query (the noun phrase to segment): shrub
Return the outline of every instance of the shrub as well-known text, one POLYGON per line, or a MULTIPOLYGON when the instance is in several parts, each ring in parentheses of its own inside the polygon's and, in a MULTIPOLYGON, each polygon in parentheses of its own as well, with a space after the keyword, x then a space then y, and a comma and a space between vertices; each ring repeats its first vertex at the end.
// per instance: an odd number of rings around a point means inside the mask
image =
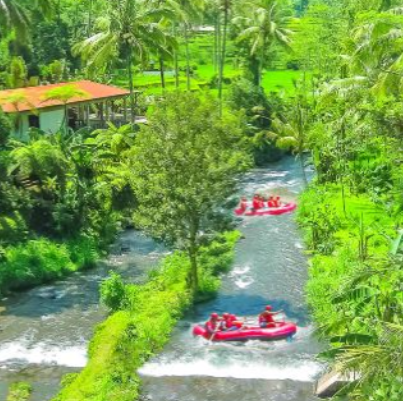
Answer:
POLYGON ((72 262, 81 269, 86 269, 93 268, 96 264, 99 257, 98 247, 94 238, 89 236, 82 235, 78 237, 67 242, 67 246, 70 253, 70 257, 72 262))
POLYGON ((126 298, 126 292, 124 283, 120 276, 111 270, 109 278, 102 283, 100 289, 100 296, 102 303, 106 305, 111 311, 116 311, 123 308, 125 304, 126 298))
MULTIPOLYGON (((162 263, 160 270, 149 283, 141 287, 129 284, 124 291, 132 298, 128 309, 115 312, 103 323, 98 326, 89 348, 89 363, 75 380, 68 382, 54 401, 99 401, 103 400, 132 401, 138 397, 139 391, 139 380, 136 371, 151 355, 160 350, 169 338, 171 330, 183 311, 189 304, 191 298, 186 283, 187 271, 182 267, 187 258, 183 254, 177 253, 166 258, 162 263), (132 313, 134 304, 136 313, 132 313)), ((120 278, 115 276, 108 286, 114 288, 114 301, 123 300, 120 278)))
POLYGON ((37 240, 31 240, 24 244, 13 247, 6 248, 5 257, 5 262, 0 264, 0 272, 1 288, 4 289, 7 282, 7 289, 20 289, 59 278, 69 272, 76 270, 77 267, 71 261, 69 252, 66 246, 54 243, 46 239, 39 239, 37 240))
POLYGON ((215 297, 220 287, 221 283, 220 279, 214 275, 213 271, 209 269, 203 269, 199 277, 198 299, 199 302, 205 301, 215 297))
POLYGON ((13 246, 4 247, 0 256, 0 291, 15 290, 23 289, 54 280, 59 279, 76 270, 89 268, 94 266, 99 255, 95 241, 92 237, 81 236, 64 244, 61 244, 44 238, 32 240, 13 246))
MULTIPOLYGON (((186 254, 178 251, 162 260, 159 268, 151 271, 149 275, 149 282, 142 286, 123 284, 121 278, 115 274, 103 284, 101 292, 104 301, 112 310, 123 309, 114 313, 103 323, 98 326, 89 347, 89 362, 80 374, 65 381, 63 389, 53 401, 132 401, 138 399, 140 385, 137 371, 152 355, 161 350, 168 340, 175 324, 192 300, 191 293, 188 288, 187 280, 190 264, 186 254)), ((205 260, 214 265, 211 259, 221 256, 222 252, 227 255, 233 254, 234 245, 240 236, 240 232, 230 232, 219 236, 209 245, 202 250, 205 260)), ((200 287, 201 295, 213 296, 219 285, 219 280, 213 271, 202 262, 200 274, 200 287)))
POLYGON ((16 212, 9 215, 0 215, 0 243, 7 245, 10 244, 14 244, 26 240, 28 232, 28 229, 25 221, 20 213, 16 212))
POLYGON ((7 401, 27 401, 31 395, 32 389, 31 385, 29 383, 21 382, 18 382, 11 384, 7 398, 7 401))

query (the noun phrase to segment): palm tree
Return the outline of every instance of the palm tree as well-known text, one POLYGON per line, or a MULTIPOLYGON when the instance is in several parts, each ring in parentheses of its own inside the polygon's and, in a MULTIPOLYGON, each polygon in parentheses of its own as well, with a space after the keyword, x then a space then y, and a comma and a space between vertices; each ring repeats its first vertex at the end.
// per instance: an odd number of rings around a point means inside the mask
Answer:
POLYGON ((135 132, 130 124, 123 125, 119 127, 115 126, 112 122, 108 122, 108 128, 95 130, 92 134, 93 138, 88 138, 87 143, 91 144, 95 144, 99 150, 106 150, 114 156, 120 161, 119 156, 123 153, 131 148, 134 144, 135 132))
MULTIPOLYGON (((187 90, 190 90, 191 86, 190 77, 190 60, 189 37, 189 32, 191 25, 191 20, 199 16, 203 10, 205 5, 205 0, 170 0, 175 3, 176 3, 177 7, 174 7, 180 9, 182 13, 179 20, 182 24, 183 35, 185 41, 186 63, 187 90)), ((178 69, 176 73, 178 76, 178 69)), ((176 66, 178 63, 176 60, 176 66)))
POLYGON ((223 13, 223 28, 222 43, 222 47, 220 50, 220 57, 219 76, 219 80, 218 85, 219 91, 220 107, 222 111, 222 97, 223 81, 224 71, 226 59, 227 35, 228 26, 229 20, 229 15, 231 10, 232 4, 232 0, 220 0, 220 8, 223 13))
POLYGON ((178 47, 178 43, 174 35, 170 31, 170 21, 161 20, 160 24, 165 36, 165 39, 163 43, 157 43, 152 51, 158 59, 160 68, 161 86, 164 91, 165 88, 165 62, 175 60, 174 56, 176 52, 178 47))
POLYGON ((247 12, 253 16, 249 17, 235 18, 234 23, 241 27, 241 31, 238 36, 238 42, 242 43, 245 42, 250 46, 250 57, 257 60, 258 65, 256 71, 254 71, 254 81, 256 85, 260 86, 264 67, 268 53, 272 50, 274 44, 277 44, 287 49, 290 49, 292 31, 286 28, 290 19, 289 10, 280 3, 275 0, 257 0, 256 3, 252 3, 252 10, 247 12))
POLYGON ((359 382, 354 392, 364 397, 358 399, 368 399, 363 392, 363 388, 372 393, 378 391, 381 383, 386 384, 387 391, 381 399, 390 400, 394 398, 392 395, 400 395, 396 399, 401 399, 402 391, 401 381, 403 377, 403 325, 383 322, 379 322, 379 326, 382 327, 380 337, 372 344, 362 344, 345 346, 341 349, 341 353, 336 361, 336 368, 342 372, 358 372, 359 382))
MULTIPOLYGON (((7 30, 8 29, 15 29, 18 36, 25 36, 29 23, 29 19, 26 5, 20 0, 0 0, 0 35, 3 28, 7 30)), ((53 7, 51 0, 35 0, 33 6, 41 11, 44 15, 49 15, 53 7)))
POLYGON ((403 16, 400 10, 392 9, 382 13, 368 15, 354 31, 352 37, 355 49, 352 55, 350 64, 352 73, 364 75, 368 77, 377 92, 386 95, 390 93, 400 95, 400 90, 403 85, 403 47, 402 43, 403 33, 403 16))
POLYGON ((296 153, 299 159, 304 182, 307 186, 307 179, 305 169, 304 156, 304 152, 306 149, 306 138, 308 129, 311 119, 309 112, 309 107, 306 105, 302 96, 297 96, 293 109, 290 114, 281 118, 278 117, 273 120, 272 125, 273 131, 279 136, 276 143, 279 148, 284 149, 291 149, 296 153))
POLYGON ((144 63, 148 58, 150 50, 157 45, 163 45, 166 41, 166 35, 159 22, 163 18, 173 18, 174 16, 171 10, 165 7, 150 8, 147 0, 119 0, 115 2, 108 2, 108 8, 105 16, 97 20, 94 29, 95 33, 91 36, 73 47, 74 52, 81 55, 87 62, 89 68, 94 70, 121 59, 125 60, 129 82, 132 122, 134 122, 134 112, 135 104, 133 74, 134 63, 144 63))
POLYGON ((14 0, 2 0, 0 3, 0 26, 6 29, 14 28, 19 35, 25 35, 29 20, 26 11, 18 1, 14 0))

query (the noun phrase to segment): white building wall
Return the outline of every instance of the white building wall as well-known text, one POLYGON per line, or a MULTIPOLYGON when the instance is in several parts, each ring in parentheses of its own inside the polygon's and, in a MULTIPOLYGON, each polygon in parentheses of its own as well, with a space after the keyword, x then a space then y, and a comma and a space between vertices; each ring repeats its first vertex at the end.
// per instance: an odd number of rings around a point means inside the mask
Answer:
POLYGON ((55 133, 60 130, 64 121, 64 108, 53 109, 48 111, 40 111, 39 114, 40 125, 40 129, 47 133, 55 133))

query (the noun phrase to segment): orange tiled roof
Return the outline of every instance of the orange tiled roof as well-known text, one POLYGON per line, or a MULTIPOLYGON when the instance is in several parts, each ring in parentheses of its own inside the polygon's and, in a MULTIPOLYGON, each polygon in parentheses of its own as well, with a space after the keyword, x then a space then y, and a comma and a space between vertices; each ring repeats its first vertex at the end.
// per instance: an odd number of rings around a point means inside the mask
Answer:
POLYGON ((55 84, 33 87, 0 91, 0 106, 5 113, 12 113, 16 112, 16 106, 6 98, 15 94, 17 99, 20 93, 23 100, 17 103, 18 111, 22 112, 34 109, 42 109, 50 107, 59 106, 63 104, 62 102, 53 100, 49 101, 44 101, 45 93, 52 89, 53 89, 65 86, 74 86, 78 89, 85 92, 87 95, 83 97, 78 97, 70 99, 67 103, 70 104, 100 100, 110 98, 127 96, 131 93, 126 90, 107 85, 96 83, 91 81, 83 80, 83 81, 64 83, 55 84))

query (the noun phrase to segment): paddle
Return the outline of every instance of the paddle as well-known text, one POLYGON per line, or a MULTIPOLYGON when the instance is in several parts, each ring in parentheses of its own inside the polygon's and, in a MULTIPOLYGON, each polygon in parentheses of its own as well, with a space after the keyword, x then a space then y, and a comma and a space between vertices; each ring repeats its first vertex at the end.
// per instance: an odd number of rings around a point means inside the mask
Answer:
POLYGON ((215 336, 219 330, 219 324, 215 329, 209 340, 209 341, 213 341, 213 340, 215 336))

